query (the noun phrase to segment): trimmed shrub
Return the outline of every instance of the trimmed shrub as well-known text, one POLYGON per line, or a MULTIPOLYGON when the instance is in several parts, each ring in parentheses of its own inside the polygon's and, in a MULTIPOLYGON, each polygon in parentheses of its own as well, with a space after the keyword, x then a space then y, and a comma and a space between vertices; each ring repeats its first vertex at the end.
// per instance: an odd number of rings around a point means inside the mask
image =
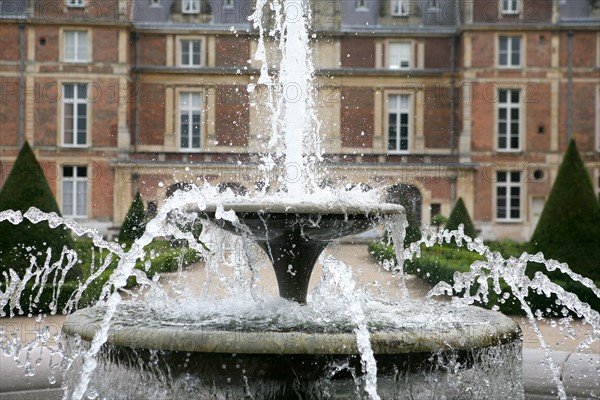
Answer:
MULTIPOLYGON (((0 273, 13 269, 21 278, 29 266, 31 256, 34 255, 38 257, 37 266, 43 265, 46 258, 46 252, 49 247, 52 251, 52 263, 59 259, 64 246, 72 249, 73 243, 67 230, 63 227, 51 228, 47 222, 42 222, 35 224, 25 220, 16 226, 8 222, 0 222, 0 273)), ((54 212, 60 216, 61 214, 59 208, 41 168, 27 141, 21 149, 9 176, 0 193, 0 211, 12 209, 25 212, 31 207, 35 207, 45 212, 54 212)), ((75 278, 79 272, 75 269, 69 273, 69 278, 75 278)))
POLYGON ((475 228, 462 199, 463 198, 459 198, 454 207, 450 215, 448 220, 445 225, 445 228, 449 230, 457 230, 459 225, 463 223, 464 229, 464 233, 472 238, 476 238, 475 228))
POLYGON ((557 176, 534 233, 530 242, 534 251, 541 251, 547 259, 551 258, 568 264, 573 271, 595 280, 600 280, 600 205, 596 199, 590 177, 579 154, 574 140, 572 140, 563 159, 557 176))
POLYGON ((121 226, 118 237, 119 241, 122 242, 129 243, 134 241, 142 236, 145 230, 146 222, 146 214, 142 198, 140 193, 138 190, 121 226))

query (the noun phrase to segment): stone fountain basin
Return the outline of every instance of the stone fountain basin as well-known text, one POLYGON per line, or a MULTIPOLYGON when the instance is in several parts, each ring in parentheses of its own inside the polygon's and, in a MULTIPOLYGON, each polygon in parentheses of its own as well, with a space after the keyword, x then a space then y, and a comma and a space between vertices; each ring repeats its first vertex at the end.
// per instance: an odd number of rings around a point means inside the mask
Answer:
MULTIPOLYGON (((146 303, 129 301, 120 304, 110 324, 107 344, 137 349, 157 349, 177 352, 263 354, 283 355, 302 354, 359 354, 353 324, 348 321, 317 322, 313 319, 304 323, 269 326, 272 316, 266 316, 264 321, 256 318, 245 320, 243 316, 224 316, 216 321, 213 314, 186 317, 167 315, 146 303)), ((370 326, 370 341, 374 354, 437 353, 447 351, 474 350, 520 341, 520 329, 514 321, 500 313, 472 306, 459 307, 446 304, 434 304, 415 302, 404 302, 385 306, 392 309, 397 306, 396 322, 383 322, 370 326)), ((67 317, 62 331, 70 336, 79 335, 84 341, 91 341, 99 330, 104 316, 105 309, 102 305, 79 310, 67 317)))

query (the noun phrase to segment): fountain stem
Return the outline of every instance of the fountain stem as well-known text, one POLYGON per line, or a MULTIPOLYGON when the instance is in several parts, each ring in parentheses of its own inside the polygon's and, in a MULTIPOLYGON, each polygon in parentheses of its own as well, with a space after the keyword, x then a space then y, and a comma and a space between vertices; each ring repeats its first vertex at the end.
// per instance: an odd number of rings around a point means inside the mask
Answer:
POLYGON ((303 304, 306 303, 309 282, 315 264, 318 258, 329 242, 308 242, 299 235, 294 235, 281 240, 271 241, 257 241, 260 246, 268 255, 273 265, 277 280, 280 297, 303 304))

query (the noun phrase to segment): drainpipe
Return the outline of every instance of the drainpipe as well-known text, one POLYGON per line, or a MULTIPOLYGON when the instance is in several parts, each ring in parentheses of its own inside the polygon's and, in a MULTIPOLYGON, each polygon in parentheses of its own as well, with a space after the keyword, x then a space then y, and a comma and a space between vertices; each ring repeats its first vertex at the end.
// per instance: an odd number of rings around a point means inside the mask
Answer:
POLYGON ((135 62, 134 60, 135 68, 135 99, 134 122, 135 125, 134 130, 134 152, 138 152, 139 136, 139 127, 140 113, 139 111, 141 94, 140 93, 140 74, 139 70, 140 60, 140 48, 139 33, 134 31, 133 37, 135 41, 135 62))
POLYGON ((21 148, 25 141, 25 50, 26 46, 25 39, 25 24, 20 22, 19 27, 19 46, 20 50, 19 81, 19 147, 21 148))
POLYGON ((455 76, 456 72, 456 48, 457 36, 454 36, 452 40, 451 53, 451 76, 450 99, 450 143, 451 155, 454 155, 456 151, 455 146, 455 121, 456 93, 455 86, 456 80, 455 76))
POLYGON ((572 137, 573 121, 573 108, 572 104, 573 98, 573 31, 569 30, 568 33, 568 39, 567 43, 568 51, 568 77, 567 110, 567 144, 569 143, 572 137))

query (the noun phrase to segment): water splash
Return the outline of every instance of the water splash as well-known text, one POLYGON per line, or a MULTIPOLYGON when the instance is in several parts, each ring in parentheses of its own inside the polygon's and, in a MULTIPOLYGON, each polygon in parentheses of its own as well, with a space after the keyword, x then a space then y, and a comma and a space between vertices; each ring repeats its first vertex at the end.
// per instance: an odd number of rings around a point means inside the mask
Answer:
MULTIPOLYGON (((465 234, 461 224, 457 230, 442 230, 437 232, 433 230, 424 230, 421 240, 412 243, 405 249, 399 251, 395 248, 397 259, 410 260, 414 257, 420 257, 422 245, 429 247, 454 241, 458 247, 465 246, 468 250, 485 257, 486 261, 476 261, 472 263, 468 272, 455 272, 453 285, 443 282, 438 283, 428 294, 429 298, 442 295, 451 295, 453 303, 461 305, 469 305, 477 303, 487 304, 489 290, 493 290, 497 295, 502 293, 501 282, 504 281, 510 288, 511 293, 519 302, 544 352, 561 400, 567 400, 565 388, 562 381, 560 367, 553 361, 550 348, 539 328, 535 314, 527 301, 528 293, 543 294, 549 297, 554 294, 557 298, 557 304, 562 305, 592 326, 592 334, 580 343, 576 351, 581 351, 589 347, 594 342, 600 340, 600 314, 578 298, 575 294, 568 292, 559 285, 552 282, 548 276, 538 270, 533 278, 529 278, 525 272, 528 262, 535 262, 543 265, 548 272, 558 270, 588 288, 600 299, 600 291, 592 280, 572 271, 567 264, 545 259, 542 253, 530 254, 523 252, 519 258, 510 257, 506 259, 498 252, 491 251, 481 238, 472 238, 465 234), (473 292, 472 288, 475 284, 479 287, 473 292)), ((569 325, 565 319, 564 324, 569 325)))

